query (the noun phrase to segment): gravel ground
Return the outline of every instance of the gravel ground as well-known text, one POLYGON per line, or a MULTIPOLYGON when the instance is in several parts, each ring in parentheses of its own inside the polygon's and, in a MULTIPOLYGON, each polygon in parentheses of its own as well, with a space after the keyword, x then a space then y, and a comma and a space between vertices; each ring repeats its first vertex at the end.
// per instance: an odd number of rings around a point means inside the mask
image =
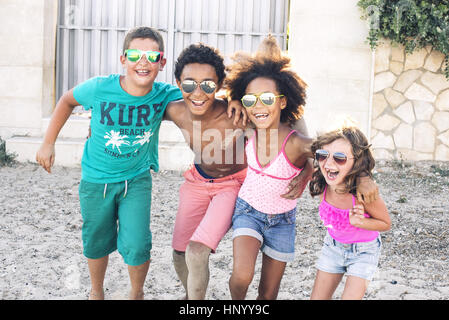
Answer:
MULTIPOLYGON (((82 254, 81 229, 82 222, 79 209, 78 188, 81 172, 79 168, 55 167, 50 175, 35 164, 28 163, 0 168, 0 299, 7 300, 87 299, 90 285, 86 261, 82 254)), ((364 298, 370 300, 394 299, 419 299, 426 300, 449 299, 449 162, 419 162, 411 163, 378 161, 375 176, 381 194, 387 205, 392 221, 392 229, 382 234, 383 250, 378 270, 364 298)), ((178 190, 183 179, 180 172, 153 172, 152 228, 153 238, 152 262, 145 286, 145 298, 149 300, 168 300, 180 298, 183 294, 181 283, 177 279, 172 263, 171 252, 171 236, 178 203, 178 190)), ((287 265, 278 298, 288 300, 304 300, 309 298, 316 271, 314 265, 319 253, 325 232, 317 212, 318 200, 305 192, 298 204, 296 252, 296 259, 287 265)), ((210 259, 210 282, 206 299, 221 300, 231 299, 227 283, 232 267, 232 249, 231 232, 228 232, 210 259)), ((120 255, 115 251, 110 257, 105 283, 106 299, 125 299, 129 288, 129 281, 126 267, 120 255)), ((248 300, 256 297, 261 264, 260 254, 255 277, 248 293, 248 300)), ((344 287, 341 283, 334 297, 339 298, 344 287)))

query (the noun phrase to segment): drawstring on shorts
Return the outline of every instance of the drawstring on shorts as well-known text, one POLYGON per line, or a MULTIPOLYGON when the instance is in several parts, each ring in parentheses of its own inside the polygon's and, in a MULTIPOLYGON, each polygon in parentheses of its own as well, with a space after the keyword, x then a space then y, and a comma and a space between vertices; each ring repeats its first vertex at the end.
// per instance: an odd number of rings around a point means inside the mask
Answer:
MULTIPOLYGON (((127 180, 125 180, 125 189, 124 196, 122 197, 126 197, 127 193, 127 180)), ((105 184, 103 196, 104 200, 105 199, 107 188, 107 184, 105 184)))

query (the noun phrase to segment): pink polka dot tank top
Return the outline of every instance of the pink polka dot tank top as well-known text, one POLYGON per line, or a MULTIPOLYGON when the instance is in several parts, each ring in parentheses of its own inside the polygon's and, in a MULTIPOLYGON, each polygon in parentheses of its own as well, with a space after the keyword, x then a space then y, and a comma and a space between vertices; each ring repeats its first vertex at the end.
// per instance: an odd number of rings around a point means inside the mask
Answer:
POLYGON ((294 166, 288 159, 285 153, 285 146, 288 139, 296 130, 292 130, 286 137, 278 154, 272 161, 264 167, 261 166, 257 156, 257 150, 255 140, 255 134, 247 143, 245 149, 248 166, 247 175, 243 184, 239 192, 239 197, 247 202, 255 209, 266 214, 278 214, 287 212, 295 208, 297 204, 297 199, 291 200, 280 197, 287 192, 287 187, 292 179, 299 174, 302 170, 294 166))
MULTIPOLYGON (((325 227, 327 227, 329 235, 336 240, 343 243, 347 243, 366 242, 374 240, 379 235, 379 231, 374 231, 358 228, 350 224, 349 219, 349 209, 340 209, 326 202, 326 197, 327 185, 324 190, 323 199, 319 206, 319 215, 325 227)), ((352 194, 353 207, 355 204, 355 198, 352 194)), ((369 218, 370 216, 365 213, 365 217, 369 218)))

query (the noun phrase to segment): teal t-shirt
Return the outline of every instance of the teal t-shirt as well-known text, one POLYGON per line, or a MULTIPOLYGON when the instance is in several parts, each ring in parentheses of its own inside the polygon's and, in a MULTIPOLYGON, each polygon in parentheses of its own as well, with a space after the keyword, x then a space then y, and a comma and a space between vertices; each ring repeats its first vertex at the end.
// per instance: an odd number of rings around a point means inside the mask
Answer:
POLYGON ((167 104, 171 101, 182 99, 181 91, 176 87, 166 83, 154 82, 151 92, 144 96, 132 96, 122 89, 119 74, 114 74, 106 77, 94 77, 76 86, 73 91, 74 97, 86 110, 91 109, 91 136, 85 143, 81 164, 82 170, 82 179, 95 183, 113 183, 130 179, 143 172, 151 169, 159 171, 158 154, 158 139, 160 126, 167 104))

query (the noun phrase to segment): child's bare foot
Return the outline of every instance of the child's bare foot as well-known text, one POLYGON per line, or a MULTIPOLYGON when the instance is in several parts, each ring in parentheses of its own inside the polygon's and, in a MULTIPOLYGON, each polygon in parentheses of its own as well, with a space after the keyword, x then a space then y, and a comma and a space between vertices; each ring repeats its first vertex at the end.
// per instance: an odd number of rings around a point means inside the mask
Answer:
POLYGON ((90 294, 88 299, 91 300, 104 300, 104 292, 102 291, 97 291, 91 290, 90 294))
POLYGON ((129 294, 129 300, 144 300, 144 292, 142 291, 134 292, 136 291, 131 290, 129 294))

